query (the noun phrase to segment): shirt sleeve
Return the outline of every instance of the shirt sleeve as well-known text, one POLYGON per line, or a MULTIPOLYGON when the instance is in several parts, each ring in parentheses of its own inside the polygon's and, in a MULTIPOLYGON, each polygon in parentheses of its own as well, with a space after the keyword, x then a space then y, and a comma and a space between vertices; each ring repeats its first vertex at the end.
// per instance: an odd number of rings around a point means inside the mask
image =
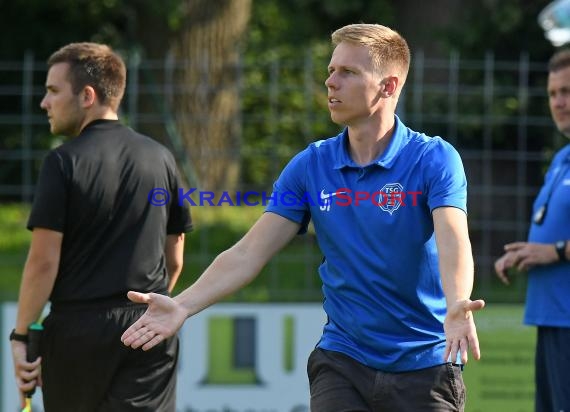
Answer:
POLYGON ((308 225, 310 221, 310 212, 309 205, 306 199, 307 195, 306 180, 310 151, 306 149, 295 156, 286 166, 273 186, 273 190, 265 211, 275 213, 283 217, 301 225, 299 234, 306 233, 308 225))
POLYGON ((173 172, 173 177, 171 178, 172 184, 170 192, 172 195, 172 200, 170 204, 169 214, 167 226, 167 233, 168 235, 185 233, 193 230, 190 208, 187 202, 179 198, 179 191, 182 186, 179 177, 176 172, 173 172))
POLYGON ((431 212, 437 207, 455 207, 467 212, 467 182, 462 161, 459 154, 452 145, 440 138, 434 138, 432 145, 424 158, 424 174, 426 177, 426 184, 428 196, 427 202, 431 212))
POLYGON ((27 227, 30 231, 37 227, 48 229, 64 233, 67 210, 67 200, 68 196, 66 179, 63 159, 55 149, 47 154, 43 161, 35 191, 34 199, 29 219, 28 220, 27 227))

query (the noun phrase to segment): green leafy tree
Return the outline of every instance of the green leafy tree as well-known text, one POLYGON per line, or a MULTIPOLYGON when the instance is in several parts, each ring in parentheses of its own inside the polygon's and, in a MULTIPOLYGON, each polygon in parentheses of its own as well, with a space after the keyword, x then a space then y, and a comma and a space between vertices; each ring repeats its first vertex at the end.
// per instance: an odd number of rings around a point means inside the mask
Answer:
POLYGON ((391 24, 395 23, 393 2, 385 0, 370 1, 362 0, 345 1, 341 0, 320 1, 316 0, 291 0, 287 1, 264 1, 254 2, 244 55, 244 81, 242 106, 244 121, 242 152, 242 173, 244 182, 257 188, 267 189, 267 183, 274 179, 287 161, 296 153, 312 141, 329 137, 339 132, 339 127, 330 121, 327 105, 327 93, 324 83, 327 76, 327 68, 331 53, 330 36, 333 31, 344 25, 358 22, 391 24))

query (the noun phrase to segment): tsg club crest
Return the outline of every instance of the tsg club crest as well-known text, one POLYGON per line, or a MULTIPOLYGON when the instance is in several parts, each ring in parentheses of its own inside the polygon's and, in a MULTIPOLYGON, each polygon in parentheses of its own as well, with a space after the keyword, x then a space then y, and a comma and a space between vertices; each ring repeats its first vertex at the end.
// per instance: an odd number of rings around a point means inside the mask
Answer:
POLYGON ((404 195, 403 190, 403 186, 399 183, 389 183, 380 188, 378 200, 378 205, 383 211, 387 212, 391 215, 397 210, 399 209, 403 202, 401 197, 404 195))

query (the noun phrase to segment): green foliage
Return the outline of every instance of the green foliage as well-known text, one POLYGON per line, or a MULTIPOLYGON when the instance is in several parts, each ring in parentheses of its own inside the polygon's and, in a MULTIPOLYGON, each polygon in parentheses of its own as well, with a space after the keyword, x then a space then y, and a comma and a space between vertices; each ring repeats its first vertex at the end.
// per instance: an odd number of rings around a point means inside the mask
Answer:
POLYGON ((533 59, 546 60, 552 52, 552 46, 546 41, 542 30, 537 22, 538 13, 552 0, 539 0, 535 1, 521 0, 485 0, 483 1, 465 1, 459 11, 458 15, 453 18, 446 29, 440 35, 440 41, 450 50, 460 50, 463 55, 478 58, 482 58, 487 50, 493 50, 496 55, 506 59, 518 59, 521 50, 526 50, 530 52, 533 59))
POLYGON ((0 300, 16 299, 19 288, 21 272, 24 264, 27 251, 31 237, 31 233, 25 229, 26 224, 29 213, 29 207, 16 204, 6 204, 0 206, 0 300))
POLYGON ((363 21, 362 16, 374 16, 374 22, 381 21, 387 24, 393 21, 393 10, 388 1, 337 1, 294 0, 286 2, 270 1, 254 2, 251 21, 244 54, 244 82, 242 106, 244 121, 242 152, 242 172, 244 181, 257 187, 274 178, 290 158, 310 142, 335 135, 341 130, 330 121, 327 105, 327 93, 324 84, 331 52, 330 35, 334 30, 346 24, 363 21))
POLYGON ((18 204, 3 204, 0 208, 0 252, 19 252, 26 249, 31 238, 31 233, 25 229, 29 213, 29 206, 25 206, 18 204))
POLYGON ((39 56, 47 57, 56 49, 67 43, 75 41, 93 41, 109 43, 118 49, 127 49, 140 44, 138 34, 145 31, 153 34, 159 38, 166 37, 180 27, 183 0, 162 0, 158 2, 151 0, 16 0, 7 1, 3 0, 1 9, 0 20, 4 33, 11 33, 0 38, 0 48, 3 58, 21 58, 24 50, 32 50, 39 56), (149 16, 153 17, 154 24, 149 24, 149 16), (159 33, 160 28, 167 33, 159 33))
MULTIPOLYGON (((331 51, 330 33, 343 25, 356 22, 379 22, 391 26, 398 26, 399 7, 398 3, 390 0, 331 0, 324 2, 319 0, 253 1, 249 28, 243 47, 242 110, 244 121, 241 150, 244 182, 258 188, 273 179, 286 161, 310 142, 336 134, 340 129, 330 122, 326 105, 326 90, 323 84, 331 51)), ((182 30, 187 6, 204 0, 75 0, 15 0, 3 2, 0 20, 7 35, 0 39, 3 58, 21 58, 24 50, 33 49, 36 56, 47 56, 58 47, 70 41, 89 40, 107 42, 119 49, 127 51, 136 48, 142 50, 145 58, 164 59, 170 41, 182 30)), ((445 29, 430 33, 430 37, 450 51, 459 50, 461 59, 470 58, 483 59, 487 50, 492 49, 497 57, 518 59, 521 50, 529 50, 532 57, 544 62, 552 50, 536 21, 537 14, 550 1, 506 0, 464 1, 445 29)), ((518 78, 516 73, 498 70, 494 75, 494 84, 501 85, 504 95, 495 95, 491 107, 483 99, 482 94, 465 96, 459 105, 465 113, 479 115, 490 109, 494 117, 513 120, 525 105, 517 95, 518 78)), ((462 127, 463 144, 468 148, 480 148, 483 119, 480 115, 477 124, 462 127)), ((444 116, 451 111, 447 94, 439 96, 424 96, 425 104, 436 116, 444 116)), ((504 132, 494 133, 494 145, 498 148, 512 149, 516 127, 504 125, 504 132)), ((461 70, 460 83, 482 87, 485 81, 480 71, 461 70)), ((530 72, 530 86, 544 87, 543 73, 530 72)), ((533 106, 533 113, 547 111, 543 104, 533 106)), ((446 131, 427 130, 433 134, 446 135, 446 131)), ((8 136, 0 145, 8 148, 8 136)), ((42 137, 34 142, 46 141, 42 137)), ((0 109, 6 105, 0 101, 0 109)), ((13 138, 19 138, 16 130, 13 138)))
POLYGON ((118 15, 110 12, 113 8, 115 1, 103 1, 97 2, 86 0, 55 0, 47 2, 42 0, 14 0, 3 2, 2 11, 0 19, 4 32, 11 35, 0 38, 0 47, 4 57, 20 58, 24 50, 34 50, 38 55, 46 57, 57 48, 70 41, 78 41, 93 40, 97 37, 104 41, 116 40, 118 36, 116 27, 118 15), (18 39, 15 43, 14 39, 18 39))
POLYGON ((278 48, 288 48, 297 53, 307 46, 324 41, 328 43, 330 34, 336 29, 346 24, 362 22, 373 23, 381 22, 387 25, 394 23, 394 8, 390 0, 354 0, 350 1, 340 0, 311 0, 269 1, 258 1, 253 4, 248 41, 248 50, 256 54, 268 50, 274 50, 278 48))
POLYGON ((324 83, 330 51, 328 44, 316 43, 299 53, 290 55, 286 49, 281 56, 277 50, 270 50, 256 58, 249 53, 245 56, 247 61, 244 73, 244 84, 242 106, 244 121, 242 153, 243 180, 249 184, 259 186, 276 177, 277 173, 292 156, 312 141, 328 137, 338 132, 338 127, 331 123, 328 116, 326 91, 324 83))
MULTIPOLYGON (((526 150, 537 153, 552 146, 552 137, 546 126, 539 130, 538 122, 548 121, 550 117, 546 95, 546 62, 555 49, 546 39, 537 21, 537 15, 551 0, 530 1, 526 0, 464 1, 447 25, 434 34, 434 38, 443 48, 444 52, 457 62, 457 71, 453 73, 445 67, 429 66, 431 56, 426 56, 426 67, 423 73, 421 89, 431 91, 424 94, 421 114, 413 112, 412 104, 414 100, 413 75, 407 85, 407 101, 406 112, 421 116, 444 119, 450 116, 450 122, 442 121, 420 126, 429 133, 439 135, 451 140, 460 150, 478 150, 509 151, 526 150), (449 125, 457 122, 452 129, 459 135, 449 136, 449 125), (521 133, 526 133, 523 147, 518 137, 521 133), (454 96, 453 86, 460 91, 454 96), (450 114, 454 114, 458 120, 451 119, 450 114)), ((418 68, 419 61, 412 61, 412 72, 418 68)), ((413 118, 409 126, 416 127, 413 118)))
MULTIPOLYGON (((373 16, 373 21, 393 22, 393 9, 387 0, 374 1, 356 0, 350 2, 338 1, 295 0, 284 2, 275 0, 254 2, 248 35, 244 43, 243 115, 246 120, 243 132, 243 180, 248 184, 259 186, 272 179, 290 157, 311 141, 337 134, 338 128, 329 121, 324 83, 330 51, 330 33, 341 25, 366 20, 361 16, 373 16)), ((180 0, 65 0, 15 0, 4 5, 0 21, 11 36, 0 39, 0 45, 4 57, 21 58, 22 50, 33 49, 36 56, 46 57, 62 45, 72 41, 92 41, 107 42, 128 56, 133 47, 142 50, 145 57, 164 59, 168 43, 182 30, 188 1, 180 0)), ((44 137, 35 141, 47 142, 44 137)))

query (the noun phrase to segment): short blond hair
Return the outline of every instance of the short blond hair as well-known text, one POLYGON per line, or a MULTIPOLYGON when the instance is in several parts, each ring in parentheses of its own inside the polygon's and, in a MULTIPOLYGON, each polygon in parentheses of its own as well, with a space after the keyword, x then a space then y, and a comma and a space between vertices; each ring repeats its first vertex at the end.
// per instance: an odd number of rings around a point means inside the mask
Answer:
POLYGON ((406 41, 399 33, 385 26, 377 24, 351 24, 343 27, 333 32, 331 36, 332 44, 336 46, 344 41, 364 46, 368 48, 372 61, 375 70, 381 75, 385 74, 386 68, 398 70, 397 71, 405 82, 409 69, 411 57, 410 50, 406 41))

